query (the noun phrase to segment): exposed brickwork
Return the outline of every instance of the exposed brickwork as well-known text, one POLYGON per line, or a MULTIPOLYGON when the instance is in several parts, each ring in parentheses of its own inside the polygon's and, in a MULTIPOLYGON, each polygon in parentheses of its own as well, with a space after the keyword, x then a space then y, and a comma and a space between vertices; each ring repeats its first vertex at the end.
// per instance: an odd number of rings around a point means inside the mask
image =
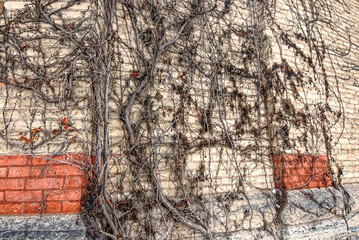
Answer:
POLYGON ((64 201, 62 206, 63 206, 62 212, 63 211, 65 213, 70 213, 77 212, 79 211, 81 206, 80 202, 77 201, 73 202, 68 202, 64 201))
POLYGON ((29 155, 17 155, 11 156, 5 155, 7 156, 0 156, 0 166, 25 166, 29 165, 29 155))
POLYGON ((327 187, 333 185, 329 175, 330 170, 327 157, 323 155, 315 156, 299 154, 282 154, 275 156, 275 170, 276 188, 287 189, 302 189, 322 187, 327 187))
POLYGON ((15 214, 21 214, 22 204, 18 203, 0 203, 0 214, 6 214, 4 215, 15 214))
POLYGON ((48 213, 59 213, 63 212, 62 209, 62 203, 60 202, 52 202, 48 201, 47 203, 46 201, 46 205, 38 202, 39 203, 24 203, 22 213, 25 214, 27 213, 34 214, 43 212, 48 213))
MULTIPOLYGON (((69 166, 66 162, 74 163, 81 162, 85 157, 81 154, 72 154, 70 158, 64 155, 54 157, 48 156, 40 156, 33 158, 27 155, 21 156, 0 156, 0 214, 23 214, 52 213, 65 213, 78 212, 81 204, 81 199, 86 182, 82 172, 77 167, 69 166)), ((267 189, 275 186, 287 190, 321 187, 316 191, 324 190, 326 186, 331 186, 332 182, 329 176, 329 168, 328 159, 324 155, 317 156, 289 154, 275 156, 274 162, 275 164, 274 179, 271 171, 267 172, 266 168, 261 169, 261 164, 239 160, 241 169, 245 169, 246 180, 257 188, 267 189), (274 184, 268 183, 266 178, 276 180, 274 184)), ((345 129, 343 133, 340 126, 336 129, 332 129, 334 136, 341 135, 341 139, 335 144, 334 159, 342 170, 335 172, 341 175, 342 183, 354 183, 359 181, 359 129, 357 125, 359 103, 357 95, 359 88, 353 84, 352 78, 357 82, 358 74, 353 75, 351 80, 341 81, 339 85, 343 99, 345 115, 345 129)), ((235 166, 227 165, 228 172, 223 170, 218 176, 222 192, 230 191, 234 183, 230 181, 231 171, 235 166)), ((118 119, 117 111, 113 111, 113 121, 110 125, 112 142, 120 141, 123 136, 122 128, 118 119)), ((206 150, 202 152, 196 152, 188 158, 188 168, 197 171, 199 164, 205 160, 206 150)), ((17 112, 23 112, 28 108, 26 98, 22 105, 18 106, 13 120, 16 132, 24 130, 18 128, 23 125, 23 117, 17 112)), ((287 8, 282 11, 277 11, 276 19, 284 29, 292 20, 287 8)), ((162 176, 166 195, 172 195, 173 181, 164 173, 162 176)), ((291 63, 295 55, 290 48, 283 48, 283 57, 291 63)), ((110 175, 115 183, 119 177, 119 169, 110 165, 110 175)), ((21 8, 24 2, 8 1, 7 10, 21 8)), ((186 239, 190 233, 189 229, 181 226, 178 238, 186 239)), ((55 115, 53 122, 57 121, 56 109, 46 109, 46 119, 51 119, 51 114, 55 115)), ((212 170, 219 162, 226 160, 212 155, 212 170)), ((80 122, 87 112, 78 111, 73 118, 80 122)), ((299 222, 295 225, 303 224, 303 218, 290 212, 286 216, 292 216, 299 222)), ((319 94, 310 93, 307 98, 311 101, 319 101, 319 94)), ((358 12, 357 3, 353 1, 348 1, 354 13, 358 12)), ((172 114, 167 114, 167 118, 163 117, 170 125, 173 121, 172 114)), ((273 49, 273 62, 275 57, 279 58, 279 50, 273 49)), ((336 69, 343 79, 348 79, 348 75, 336 69)), ((331 44, 331 38, 328 42, 327 32, 323 31, 325 41, 331 44)), ((262 209, 265 205, 261 202, 255 209, 262 209)), ((311 151, 307 154, 322 154, 322 151, 315 152, 311 151)), ((243 213, 244 208, 238 208, 238 215, 243 213)), ((346 19, 354 19, 343 11, 346 19)), ((40 153, 57 152, 51 149, 40 153)), ((332 170, 337 170, 336 165, 332 163, 332 170)), ((295 203, 309 201, 305 198, 295 203)), ((278 5, 285 5, 283 1, 278 1, 278 5)), ((242 237, 246 233, 240 232, 238 236, 242 237)), ((352 34, 353 39, 357 39, 357 34, 352 34)), ((274 220, 266 220, 264 226, 268 223, 274 220)), ((165 93, 171 91, 165 89, 161 91, 165 93)), ((298 194, 302 191, 290 191, 298 194)), ((297 238, 305 239, 298 234, 297 238)), ((73 149, 72 152, 82 152, 73 149)), ((127 191, 126 186, 120 186, 127 191)), ((113 152, 117 152, 116 145, 113 152)), ((78 15, 70 15, 74 18, 78 15)), ((247 142, 241 144, 247 146, 247 142)), ((325 149, 319 147, 319 151, 325 149)), ((8 152, 2 149, 2 153, 8 152)), ((265 214, 257 214, 261 217, 265 214)), ((255 221, 261 223, 261 219, 255 221)), ((315 229, 314 226, 307 229, 315 229)), ((339 230, 345 227, 338 227, 339 230)), ((280 59, 275 61, 280 63, 280 59)), ((195 124, 195 119, 191 122, 195 124)), ((265 209, 270 209, 267 205, 265 209)))
POLYGON ((85 172, 75 165, 83 162, 86 157, 82 154, 70 154, 52 157, 48 156, 38 156, 32 157, 29 155, 16 155, 0 156, 0 214, 25 214, 48 213, 72 213, 80 211, 81 201, 86 183, 85 172), (74 165, 67 164, 74 163, 74 165))

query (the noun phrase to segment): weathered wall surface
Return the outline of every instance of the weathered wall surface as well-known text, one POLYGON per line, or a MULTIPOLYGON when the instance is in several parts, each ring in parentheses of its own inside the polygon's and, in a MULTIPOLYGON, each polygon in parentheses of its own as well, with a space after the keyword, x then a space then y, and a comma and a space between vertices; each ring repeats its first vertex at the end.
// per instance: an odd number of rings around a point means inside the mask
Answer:
MULTIPOLYGON (((357 35, 359 28, 355 15, 358 11, 358 5, 356 1, 337 2, 331 1, 327 5, 319 1, 309 1, 305 2, 295 1, 279 1, 275 10, 275 17, 269 26, 269 35, 272 41, 273 64, 284 61, 288 64, 288 74, 282 74, 283 81, 305 84, 300 92, 301 98, 294 99, 295 92, 292 92, 295 111, 300 115, 315 108, 322 106, 335 110, 342 109, 338 112, 345 117, 335 121, 326 129, 317 128, 316 132, 327 131, 329 136, 329 140, 333 147, 332 151, 333 155, 329 160, 331 177, 335 184, 342 183, 344 188, 350 195, 350 199, 345 199, 338 191, 330 188, 325 192, 326 188, 310 191, 291 191, 288 195, 288 205, 284 210, 282 217, 284 225, 283 237, 290 239, 346 239, 357 239, 359 234, 357 221, 358 201, 357 193, 358 189, 358 129, 358 85, 359 73, 357 69, 359 48, 351 47, 353 42, 357 42, 357 35), (310 84, 311 79, 320 79, 319 84, 315 85, 310 84), (303 109, 303 102, 310 103, 309 109, 303 109), (312 19, 311 24, 303 26, 304 21, 312 19), (325 57, 321 56, 320 51, 325 52, 325 57), (297 73, 304 73, 298 78, 297 73), (314 15, 312 9, 317 9, 314 15), (337 198, 331 199, 334 194, 337 198), (323 205, 326 210, 320 209, 323 205), (284 46, 279 43, 286 42, 284 46), (317 42, 313 39, 321 39, 317 42)), ((295 149, 288 149, 292 152, 300 151, 305 154, 320 154, 326 151, 326 139, 317 142, 312 149, 306 147, 306 143, 300 142, 300 136, 308 133, 308 129, 297 129, 294 122, 291 126, 291 135, 298 136, 295 149)), ((334 119, 335 117, 328 114, 327 119, 334 119)))
MULTIPOLYGON (((359 27, 354 17, 359 10, 356 1, 346 1, 345 5, 334 1, 320 7, 321 2, 286 1, 282 0, 273 5, 266 3, 237 3, 222 22, 211 23, 211 36, 229 35, 220 45, 216 45, 200 31, 209 26, 200 20, 187 27, 184 38, 162 55, 156 67, 154 81, 140 94, 131 110, 131 120, 136 139, 129 144, 129 135, 124 116, 131 96, 135 95, 147 73, 147 69, 134 53, 140 49, 148 59, 152 57, 144 45, 138 48, 136 30, 142 33, 140 39, 150 41, 145 23, 151 25, 156 23, 145 15, 138 19, 138 29, 128 29, 129 16, 121 13, 115 29, 119 34, 117 55, 122 59, 112 75, 109 122, 111 153, 107 186, 117 213, 123 217, 127 228, 138 229, 137 234, 147 235, 147 218, 162 219, 152 224, 155 233, 150 237, 157 239, 202 239, 204 235, 172 220, 168 222, 162 207, 155 200, 156 193, 152 181, 147 181, 149 171, 145 163, 139 162, 128 150, 136 148, 142 159, 150 159, 154 164, 153 172, 161 189, 176 208, 189 215, 196 212, 218 239, 278 239, 279 235, 286 239, 338 239, 358 235, 359 149, 359 131, 357 120, 359 116, 359 73, 353 64, 359 65, 358 48, 350 43, 359 41, 359 27), (271 76, 281 81, 287 88, 286 102, 280 100, 283 96, 279 88, 272 87, 271 76), (320 156, 316 158, 304 158, 308 164, 297 164, 297 154, 320 156), (296 162, 284 179, 279 167, 287 168, 291 161, 296 162), (125 215, 135 208, 136 214, 125 215), (325 24, 330 17, 333 25, 325 24), (301 124, 296 121, 307 121, 311 123, 301 124), (265 14, 272 11, 271 19, 265 14), (280 116, 275 120, 267 116, 280 116), (281 154, 280 161, 273 160, 281 154), (327 160, 328 146, 331 152, 327 160), (284 187, 279 181, 287 181, 284 187)), ((87 170, 93 137, 91 125, 97 123, 91 117, 93 109, 90 100, 92 83, 82 76, 87 67, 79 59, 73 72, 62 72, 62 65, 58 62, 47 75, 51 79, 72 79, 72 81, 59 81, 54 89, 44 87, 44 92, 59 100, 42 106, 41 98, 30 91, 2 84, 0 99, 1 114, 0 177, 0 213, 7 214, 77 212, 85 179, 79 169, 87 170), (65 107, 56 93, 65 88, 72 88, 72 93, 65 107), (77 166, 67 166, 73 159, 77 166), (70 161, 58 162, 59 157, 70 161)), ((49 47, 53 52, 41 59, 41 51, 32 50, 39 44, 37 39, 17 43, 29 59, 51 65, 52 57, 77 58, 67 54, 72 46, 57 39, 71 31, 72 21, 87 16, 89 3, 81 3, 71 7, 63 13, 63 29, 41 43, 43 48, 49 47)), ((25 79, 31 68, 19 66, 9 75, 3 75, 11 81, 25 79)), ((24 7, 26 2, 6 1, 5 8, 9 16, 24 7)), ((133 2, 131 6, 146 8, 141 2, 133 2)), ((64 1, 51 6, 55 9, 68 3, 64 1)), ((16 50, 5 49, 16 57, 16 50)), ((174 36, 174 29, 166 37, 174 36)), ((125 7, 118 12, 127 12, 125 7)), ((184 8, 183 15, 188 14, 184 8)))
MULTIPOLYGON (((2 80, 6 79, 15 85, 0 83, 0 105, 1 111, 0 132, 0 154, 0 209, 1 214, 78 213, 80 209, 82 197, 87 179, 84 170, 88 163, 88 158, 85 154, 86 144, 86 133, 89 125, 87 121, 87 101, 85 97, 89 92, 86 81, 70 81, 62 85, 57 78, 62 79, 68 77, 78 79, 77 75, 70 77, 69 73, 62 70, 62 64, 54 64, 54 56, 58 60, 69 58, 68 44, 59 42, 59 35, 56 37, 49 35, 40 40, 36 36, 31 28, 26 28, 26 24, 15 26, 11 26, 11 21, 19 11, 23 11, 30 2, 22 1, 6 1, 4 5, 5 10, 0 18, 2 30, 8 26, 9 35, 2 34, 1 41, 3 46, 1 54, 3 68, 7 58, 12 58, 15 63, 19 57, 23 60, 21 64, 15 64, 10 72, 2 71, 1 76, 2 80), (47 78, 54 80, 54 88, 49 88, 51 82, 37 89, 36 84, 25 87, 15 86, 17 82, 22 85, 26 81, 47 78), (62 88, 67 88, 75 93, 71 95, 71 100, 65 102, 66 97, 60 94, 62 88), (48 67, 45 72, 33 70, 38 63, 48 67), (18 32, 22 34, 20 39, 16 40, 12 38, 18 32), (45 96, 50 99, 50 102, 43 101, 41 95, 45 96), (20 48, 20 53, 16 46, 20 48)), ((81 11, 86 10, 88 3, 84 5, 75 5, 63 13, 66 20, 77 19, 82 16, 81 11)), ((67 3, 60 2, 52 8, 57 9, 67 3)), ((44 24, 39 30, 48 28, 50 30, 52 26, 44 24)), ((76 71, 82 71, 79 67, 76 71)))
POLYGON ((35 215, 30 215, 26 216, 8 216, 0 218, 0 239, 57 239, 55 240, 64 239, 80 239, 78 240, 86 239, 86 230, 84 225, 79 220, 77 216, 73 215, 47 215, 43 216, 35 215))
MULTIPOLYGON (((355 15, 358 11, 358 5, 356 1, 335 2, 329 1, 327 5, 320 6, 321 2, 308 2, 304 4, 297 1, 292 2, 280 1, 277 6, 270 35, 275 36, 281 36, 279 41, 287 41, 286 46, 280 46, 273 36, 272 41, 273 63, 285 60, 294 72, 303 72, 302 80, 306 84, 301 93, 303 101, 309 102, 313 108, 327 104, 329 108, 336 110, 341 109, 340 114, 345 116, 325 130, 330 134, 330 140, 333 147, 333 158, 330 162, 332 169, 336 171, 337 166, 343 170, 343 175, 340 176, 342 183, 358 183, 358 130, 357 126, 358 112, 358 73, 357 69, 358 55, 358 48, 351 45, 359 40, 357 36, 359 28, 355 15), (309 12, 311 8, 316 8, 320 17, 307 26, 302 25, 308 19, 316 19, 315 14, 309 12), (319 84, 315 85, 309 84, 308 80, 315 78, 320 79, 319 84), (309 63, 301 57, 301 53, 306 58, 312 58, 313 62, 309 63), (327 54, 321 57, 318 51, 323 51, 327 54), (320 39, 317 43, 311 39, 320 39), (295 47, 292 43, 296 43, 295 47)), ((312 154, 325 152, 325 140, 318 142, 316 149, 306 149, 303 143, 299 143, 298 150, 312 154)), ((298 113, 304 112, 302 103, 296 101, 295 106, 298 113)), ((299 81, 293 77, 283 76, 283 80, 288 82, 299 81)), ((293 134, 299 133, 295 130, 293 125, 293 134)), ((317 132, 323 131, 318 127, 317 132)))

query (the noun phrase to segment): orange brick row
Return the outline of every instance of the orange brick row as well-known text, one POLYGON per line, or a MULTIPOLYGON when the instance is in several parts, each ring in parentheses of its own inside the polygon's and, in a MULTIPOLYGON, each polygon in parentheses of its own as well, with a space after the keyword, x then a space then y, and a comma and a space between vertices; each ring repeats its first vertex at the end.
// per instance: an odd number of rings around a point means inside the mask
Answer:
POLYGON ((25 203, 0 203, 0 214, 5 215, 28 214, 34 214, 55 213, 76 213, 80 211, 81 207, 81 201, 73 201, 53 202, 47 201, 44 203, 39 202, 25 203))
POLYGON ((82 196, 84 195, 87 183, 86 173, 80 167, 89 159, 83 154, 69 154, 54 157, 48 156, 37 156, 33 157, 29 155, 0 156, 0 214, 27 214, 50 213, 72 213, 80 211, 82 196))
POLYGON ((83 163, 88 161, 89 157, 84 154, 66 154, 62 155, 58 155, 54 156, 50 155, 39 155, 35 156, 29 155, 0 155, 0 167, 15 166, 28 166, 26 165, 38 166, 49 165, 49 164, 53 165, 62 164, 62 165, 67 163, 76 164, 83 163))
POLYGON ((294 154, 281 154, 274 157, 275 171, 276 188, 287 189, 285 190, 294 189, 304 189, 311 188, 328 187, 332 185, 332 182, 329 175, 330 171, 328 159, 325 155, 320 155, 316 156, 312 155, 294 154))

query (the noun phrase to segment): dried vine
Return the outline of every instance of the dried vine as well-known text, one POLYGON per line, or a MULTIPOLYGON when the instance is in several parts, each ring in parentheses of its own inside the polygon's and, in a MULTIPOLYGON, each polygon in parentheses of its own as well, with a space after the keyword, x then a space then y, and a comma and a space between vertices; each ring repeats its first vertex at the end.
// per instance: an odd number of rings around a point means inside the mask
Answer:
MULTIPOLYGON (((6 96, 0 135, 10 148, 20 148, 33 154, 45 148, 54 155, 74 151, 85 152, 94 158, 84 165, 89 175, 88 193, 84 200, 83 214, 89 227, 90 235, 107 239, 169 239, 179 237, 178 222, 199 234, 209 239, 220 238, 230 239, 235 234, 244 233, 254 237, 270 236, 274 239, 282 239, 283 212, 288 203, 288 192, 305 186, 289 189, 282 185, 275 190, 275 156, 284 152, 327 155, 333 171, 335 165, 333 150, 344 129, 345 117, 340 92, 341 78, 336 73, 337 68, 356 71, 358 66, 350 62, 351 49, 359 45, 351 40, 350 32, 343 38, 339 9, 348 10, 344 0, 296 1, 204 1, 200 0, 170 1, 145 0, 141 1, 117 0, 92 1, 74 0, 63 2, 57 0, 47 1, 32 0, 22 9, 10 15, 5 9, 0 30, 2 44, 0 65, 1 79, 6 96), (24 111, 27 127, 21 136, 13 134, 12 115, 19 110, 24 111), (335 35, 349 45, 345 50, 334 44, 329 45, 323 35, 325 31, 335 35), (287 6, 293 20, 284 25, 277 20, 281 6, 287 6), (80 3, 82 7, 81 17, 67 17, 80 3), (87 116, 81 128, 76 125, 75 115, 87 116), (265 197, 261 205, 252 197, 260 193, 265 197), (273 61, 273 48, 278 49, 277 59, 273 61), (17 101, 9 101, 15 93, 17 101), (320 96, 313 100, 313 94, 320 96)), ((308 200, 315 202, 324 212, 345 218, 350 212, 350 197, 332 171, 331 179, 335 182, 335 190, 327 188, 333 200, 332 205, 325 205, 310 191, 301 190, 308 200), (339 209, 335 191, 339 192, 344 205, 339 209)))

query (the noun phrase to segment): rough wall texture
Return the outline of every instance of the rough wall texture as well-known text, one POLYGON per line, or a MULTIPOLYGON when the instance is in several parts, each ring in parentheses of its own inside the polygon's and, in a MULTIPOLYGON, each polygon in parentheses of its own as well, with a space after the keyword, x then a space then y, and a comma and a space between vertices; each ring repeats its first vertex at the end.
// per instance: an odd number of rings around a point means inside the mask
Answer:
MULTIPOLYGON (((316 17, 308 13, 304 14, 304 8, 310 9, 312 4, 319 5, 320 3, 309 2, 305 4, 294 2, 281 1, 276 10, 276 15, 272 29, 272 36, 279 32, 283 34, 286 41, 298 43, 297 47, 291 46, 284 48, 279 47, 278 43, 273 39, 272 51, 273 55, 272 62, 280 61, 284 59, 294 68, 304 70, 305 78, 319 78, 321 83, 315 87, 307 85, 301 94, 306 95, 305 100, 313 106, 328 103, 329 107, 333 109, 343 109, 341 113, 345 117, 327 129, 331 136, 333 144, 333 158, 330 162, 331 168, 337 172, 337 167, 343 170, 341 178, 343 183, 354 183, 358 182, 358 121, 358 73, 357 69, 358 55, 358 47, 351 48, 352 44, 358 41, 357 34, 359 30, 358 24, 355 20, 355 15, 358 11, 358 5, 356 1, 349 1, 341 2, 329 1, 328 5, 323 6, 318 13, 324 18, 330 19, 333 18, 334 24, 338 28, 332 29, 323 21, 318 21, 320 24, 313 24, 313 29, 307 29, 311 26, 305 27, 300 25, 307 19, 313 19, 316 17), (315 46, 311 46, 305 38, 308 37, 320 38, 323 43, 323 47, 328 54, 325 58, 321 59, 315 49, 315 46), (317 76, 310 71, 305 71, 311 68, 304 61, 297 58, 302 54, 309 56, 315 56, 315 62, 313 67, 315 67, 317 76), (331 87, 326 89, 327 81, 331 87)), ((317 149, 312 149, 308 154, 316 154, 325 151, 325 145, 323 140, 317 144, 317 149)), ((298 112, 302 111, 301 104, 297 102, 296 105, 298 112)), ((297 147, 304 152, 309 150, 302 145, 297 147)))
POLYGON ((46 213, 66 213, 79 212, 86 182, 85 173, 76 166, 69 165, 68 163, 80 162, 85 159, 82 154, 61 155, 55 157, 49 156, 36 156, 35 158, 29 155, 11 155, 1 156, 0 171, 1 171, 0 186, 1 195, 0 214, 23 214, 46 213))
MULTIPOLYGON (((62 104, 44 103, 39 96, 27 90, 18 88, 2 83, 0 87, 0 103, 2 118, 0 122, 2 143, 0 147, 1 197, 1 214, 31 214, 54 213, 66 213, 79 212, 82 198, 87 180, 85 169, 89 162, 89 158, 85 154, 84 139, 86 138, 87 118, 86 101, 82 98, 89 91, 79 86, 85 82, 78 82, 71 86, 76 93, 71 101, 67 102, 68 106, 64 107, 62 104)), ((39 61, 38 51, 29 50, 40 42, 31 39, 20 44, 31 65, 41 61, 45 64, 51 64, 53 56, 45 56, 39 61)), ((30 2, 22 1, 6 1, 4 5, 6 15, 11 19, 16 12, 22 10, 30 2)), ((48 39, 43 39, 44 47, 48 46, 59 58, 66 58, 66 49, 62 46, 51 48, 56 42, 49 36, 48 39)), ((22 79, 31 70, 25 67, 18 67, 12 77, 4 73, 3 77, 7 76, 10 82, 17 78, 22 79)), ((81 12, 88 4, 83 5, 76 5, 66 13, 69 19, 82 17, 81 12)), ((62 78, 65 73, 60 70, 62 66, 54 65, 48 74, 62 78)), ((2 56, 14 54, 14 49, 5 46, 2 52, 2 56)), ((53 8, 57 8, 67 2, 61 2, 53 8)), ((29 36, 29 32, 23 32, 25 38, 29 36)), ((0 24, 7 24, 3 17, 0 24)), ((0 40, 4 42, 11 40, 4 38, 0 40)), ((58 89, 53 89, 55 97, 58 89)), ((45 93, 50 90, 44 89, 45 93)), ((62 88, 66 86, 56 86, 62 88)))
POLYGON ((329 175, 330 171, 328 164, 328 160, 326 156, 300 155, 294 155, 286 154, 281 156, 277 155, 274 160, 275 168, 276 188, 279 189, 284 185, 284 188, 289 189, 318 188, 316 187, 328 187, 332 186, 332 182, 329 175))
MULTIPOLYGON (((172 204, 180 209, 189 211, 181 192, 185 188, 195 195, 203 197, 204 209, 214 212, 216 217, 208 220, 211 229, 225 235, 218 234, 218 239, 276 239, 275 235, 281 233, 284 239, 338 239, 357 235, 359 229, 358 225, 359 137, 358 119, 359 115, 359 73, 351 63, 358 63, 358 48, 350 45, 348 35, 352 42, 358 42, 359 27, 354 17, 359 10, 357 1, 346 1, 346 5, 336 1, 328 1, 329 5, 321 7, 318 14, 322 17, 327 17, 326 10, 330 8, 334 19, 340 14, 342 18, 335 19, 336 29, 332 29, 325 25, 325 21, 313 27, 303 24, 317 16, 308 13, 313 1, 277 1, 276 6, 259 3, 254 10, 259 14, 267 10, 273 11, 273 19, 259 18, 267 45, 259 51, 269 57, 267 68, 282 67, 277 76, 287 85, 303 83, 301 92, 289 91, 290 104, 297 118, 285 118, 273 126, 266 137, 258 135, 257 124, 248 124, 248 129, 240 129, 240 124, 256 117, 257 86, 255 82, 256 59, 251 59, 238 49, 256 46, 251 40, 252 34, 242 21, 250 19, 251 12, 246 3, 238 4, 227 20, 239 19, 241 28, 224 44, 236 66, 252 77, 239 73, 238 78, 243 80, 216 79, 216 84, 197 69, 183 63, 188 73, 169 64, 180 58, 181 52, 163 56, 157 74, 164 79, 146 90, 149 99, 154 100, 153 106, 158 108, 157 114, 150 117, 159 123, 151 133, 156 145, 154 150, 142 147, 147 141, 145 122, 134 129, 140 133, 136 148, 157 159, 155 173, 165 193, 179 201, 172 204), (321 115, 320 107, 326 105, 342 113, 336 122, 336 115, 327 129, 315 122, 311 123, 312 143, 302 142, 300 138, 310 131, 296 123, 298 118, 303 118, 309 112, 321 115), (213 91, 221 86, 225 86, 220 94, 231 94, 235 98, 233 106, 222 106, 220 101, 209 107, 211 100, 217 96, 213 91), (271 131, 276 132, 276 157, 267 153, 271 131), (188 150, 177 148, 172 143, 174 136, 178 136, 183 146, 191 144, 199 147, 188 150), (283 187, 288 191, 285 208, 279 206, 283 187), (292 139, 287 143, 277 136, 283 134, 282 125, 287 127, 286 134, 292 139), (230 192, 240 189, 247 193, 246 197, 232 197, 230 192), (327 159, 327 140, 333 148, 331 158, 327 159), (175 174, 184 167, 189 173, 183 177, 175 174), (346 56, 339 55, 344 49, 352 47, 352 51, 346 56), (311 38, 320 39, 324 44, 318 47, 311 38), (322 58, 320 52, 324 49, 331 57, 322 58), (329 133, 330 140, 321 137, 323 131, 329 133), (281 223, 276 219, 279 208, 281 213, 281 223), (252 151, 259 140, 259 150, 252 151), (228 131, 237 133, 228 137, 228 131), (297 190, 318 187, 322 189, 297 190), (351 195, 349 199, 342 198, 347 194, 351 195), (335 188, 340 182, 344 187, 335 188), (207 123, 210 114, 212 123, 207 123), (174 123, 181 126, 173 129, 174 123), (217 200, 222 198, 221 205, 217 200)), ((42 106, 37 96, 28 91, 5 85, 1 87, 2 94, 0 104, 3 118, 0 124, 3 138, 0 151, 3 155, 0 159, 0 214, 48 213, 73 212, 78 211, 84 181, 83 174, 79 169, 87 169, 83 163, 89 148, 88 141, 91 137, 91 112, 87 99, 81 97, 90 95, 91 82, 75 74, 76 82, 73 86, 74 97, 66 108, 61 108, 61 103, 42 106), (77 167, 57 162, 58 158, 76 159, 77 167), (44 158, 42 154, 52 154, 44 158)), ((123 60, 111 90, 109 127, 111 135, 112 153, 109 169, 109 191, 116 207, 120 213, 125 213, 137 203, 131 203, 132 183, 147 177, 145 169, 140 175, 132 170, 127 151, 125 125, 122 120, 123 114, 117 107, 126 105, 135 88, 132 84, 144 74, 129 54, 123 60)), ((157 239, 201 239, 203 235, 178 223, 169 221, 164 235, 157 235, 157 239)), ((72 6, 64 15, 67 21, 82 17, 81 11, 87 10, 88 2, 72 6)), ((141 103, 148 101, 145 96, 136 103, 133 118, 140 122, 146 111, 141 103)), ((8 13, 23 8, 26 2, 6 1, 5 6, 8 13)), ((273 103, 260 113, 264 115, 269 112, 286 112, 281 104, 273 103)), ((66 46, 49 38, 45 45, 59 44, 57 56, 66 56, 66 46)), ((203 57, 212 50, 208 41, 200 50, 203 57)), ((137 227, 134 216, 126 218, 127 226, 137 227)), ((193 34, 187 42, 203 40, 200 35, 193 34)), ((275 90, 268 90, 269 103, 277 94, 275 90)), ((124 47, 124 52, 134 49, 135 41, 124 47)), ((24 50, 37 43, 26 42, 20 45, 24 50)), ((134 37, 131 32, 121 37, 123 42, 134 37)), ((159 207, 149 211, 152 216, 160 215, 159 207)), ((270 121, 262 116, 260 124, 269 125, 270 121)), ((53 77, 61 70, 61 66, 54 66, 53 77)), ((202 72, 216 71, 206 65, 202 72)), ((149 184, 142 187, 150 192, 153 186, 149 184)), ((72 29, 70 24, 66 22, 64 28, 72 29)), ((183 49, 193 45, 183 43, 183 49)), ((125 25, 125 18, 118 21, 125 25)), ((213 26, 220 28, 221 22, 213 26)), ((61 6, 65 1, 53 7, 61 6)), ((119 27, 118 31, 127 31, 119 27)), ((195 23, 192 30, 196 32, 195 23)))
POLYGON ((55 240, 64 239, 80 239, 78 240, 86 239, 86 233, 85 226, 81 222, 76 215, 49 215, 41 216, 37 215, 25 216, 12 216, 2 217, 0 220, 0 239, 57 239, 55 240))

